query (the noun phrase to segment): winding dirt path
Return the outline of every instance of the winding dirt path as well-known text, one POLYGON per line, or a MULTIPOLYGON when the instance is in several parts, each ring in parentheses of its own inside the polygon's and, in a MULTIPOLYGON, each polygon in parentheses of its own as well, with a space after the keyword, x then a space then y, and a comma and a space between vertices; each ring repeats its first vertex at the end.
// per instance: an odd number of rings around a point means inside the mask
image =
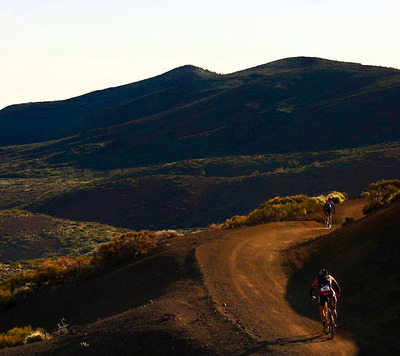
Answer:
MULTIPOLYGON (((303 290, 287 290, 288 282, 293 267, 298 261, 283 258, 286 248, 333 231, 323 229, 322 224, 312 221, 298 221, 294 222, 282 222, 223 232, 214 242, 196 248, 196 256, 203 272, 206 286, 215 302, 218 310, 257 341, 257 347, 245 354, 260 354, 319 355, 323 354, 354 355, 358 354, 358 348, 354 343, 338 333, 332 341, 322 334, 321 324, 318 320, 318 309, 316 303, 310 300, 309 308, 315 309, 315 319, 309 319, 299 315, 290 307, 289 301, 309 292, 309 285, 305 285, 303 290)), ((311 285, 313 276, 309 276, 311 285)))

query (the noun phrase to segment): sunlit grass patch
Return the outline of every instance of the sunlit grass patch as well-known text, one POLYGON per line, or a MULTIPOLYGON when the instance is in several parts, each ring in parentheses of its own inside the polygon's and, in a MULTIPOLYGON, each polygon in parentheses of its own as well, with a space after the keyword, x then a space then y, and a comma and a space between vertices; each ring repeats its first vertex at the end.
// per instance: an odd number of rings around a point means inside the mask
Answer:
POLYGON ((16 327, 4 333, 0 333, 0 348, 11 347, 21 345, 25 343, 29 343, 46 340, 46 337, 43 329, 39 328, 40 329, 33 329, 30 325, 22 328, 16 327))

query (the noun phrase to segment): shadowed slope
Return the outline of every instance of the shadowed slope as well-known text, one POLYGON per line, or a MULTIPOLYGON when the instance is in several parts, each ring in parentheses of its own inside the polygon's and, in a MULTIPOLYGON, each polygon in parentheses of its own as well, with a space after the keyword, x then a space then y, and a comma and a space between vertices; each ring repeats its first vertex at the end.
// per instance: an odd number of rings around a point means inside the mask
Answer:
MULTIPOLYGON (((285 296, 289 293, 291 299, 302 299, 302 295, 308 292, 307 287, 290 288, 290 278, 297 261, 297 255, 290 259, 286 258, 288 248, 323 235, 327 235, 332 230, 324 229, 322 224, 315 221, 286 221, 230 230, 219 231, 219 237, 207 245, 203 245, 196 249, 196 255, 205 277, 205 283, 220 312, 250 335, 257 341, 258 347, 253 350, 249 350, 247 354, 292 355, 316 355, 327 354, 357 355, 358 349, 357 344, 339 331, 332 341, 321 333, 321 324, 316 320, 308 319, 294 311, 285 296)), ((351 214, 357 218, 362 205, 359 200, 352 200, 338 206, 338 215, 351 214)), ((315 304, 306 301, 311 310, 315 310, 315 304)), ((334 229, 339 227, 335 224, 334 229)))
POLYGON ((61 318, 65 318, 71 327, 68 335, 54 338, 45 342, 0 350, 0 355, 55 355, 59 356, 80 355, 168 355, 211 355, 216 354, 243 355, 245 351, 255 346, 252 340, 243 332, 217 313, 202 283, 202 278, 194 257, 194 250, 197 245, 207 242, 215 237, 196 234, 170 240, 147 257, 139 259, 104 276, 75 285, 44 291, 27 300, 22 304, 0 312, 0 324, 3 331, 17 325, 28 324, 46 326, 47 330, 53 330, 61 318), (88 346, 81 346, 83 341, 88 346))
POLYGON ((289 282, 287 296, 293 307, 299 312, 309 317, 317 319, 317 307, 309 308, 309 300, 308 289, 319 270, 324 267, 337 279, 342 288, 342 296, 339 301, 339 319, 344 328, 356 336, 377 345, 384 345, 381 351, 392 351, 398 353, 400 349, 400 316, 399 312, 400 286, 398 275, 400 268, 400 242, 399 238, 400 224, 400 203, 398 202, 391 206, 331 234, 311 241, 287 251, 288 260, 297 260, 299 268, 293 275, 289 282), (301 289, 305 290, 303 294, 295 298, 290 297, 293 291, 301 289))
POLYGON ((174 273, 177 265, 172 258, 160 255, 156 255, 118 269, 113 272, 100 277, 70 286, 56 288, 52 290, 47 289, 31 297, 23 303, 0 312, 0 322, 2 331, 10 329, 16 326, 39 325, 49 330, 54 329, 59 321, 64 318, 72 325, 85 325, 123 312, 131 308, 137 307, 146 303, 151 299, 155 299, 164 292, 166 287, 175 279, 174 273))

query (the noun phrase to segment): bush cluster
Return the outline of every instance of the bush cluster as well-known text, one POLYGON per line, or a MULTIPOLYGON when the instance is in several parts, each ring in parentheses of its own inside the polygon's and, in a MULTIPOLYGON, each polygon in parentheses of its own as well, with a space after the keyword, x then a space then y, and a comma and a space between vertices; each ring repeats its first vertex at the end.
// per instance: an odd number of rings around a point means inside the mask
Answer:
POLYGON ((341 224, 343 226, 344 226, 348 225, 354 222, 354 218, 353 218, 349 216, 345 216, 341 224))
POLYGON ((141 255, 146 254, 157 245, 157 243, 160 238, 157 234, 158 233, 145 230, 146 231, 134 232, 130 232, 116 237, 110 242, 102 244, 97 251, 97 255, 94 260, 96 265, 114 265, 122 263, 137 255, 141 255))
POLYGON ((243 226, 248 226, 271 222, 289 220, 297 217, 306 215, 310 213, 321 209, 328 196, 332 197, 335 203, 342 203, 346 198, 346 193, 332 192, 326 196, 310 197, 303 195, 299 195, 287 197, 275 197, 260 205, 259 209, 256 209, 246 216, 235 216, 230 219, 227 219, 221 226, 221 228, 226 229, 235 228, 243 226))
POLYGON ((363 214, 368 214, 397 199, 400 199, 400 180, 383 180, 376 183, 373 183, 367 188, 363 191, 362 196, 369 201, 363 209, 363 214))
POLYGON ((322 198, 325 202, 328 197, 331 197, 334 204, 338 204, 343 202, 347 199, 348 195, 346 192, 331 191, 327 196, 323 196, 319 197, 322 198))
POLYGON ((43 262, 34 269, 25 270, 15 274, 4 280, 0 285, 0 307, 6 306, 12 303, 18 302, 23 300, 30 295, 34 293, 35 289, 43 287, 59 285, 69 278, 74 279, 77 275, 78 271, 82 268, 91 264, 91 257, 61 257, 56 259, 48 259, 43 262))
POLYGON ((131 232, 114 237, 110 242, 104 243, 99 246, 92 256, 85 256, 73 257, 69 256, 46 260, 33 269, 25 270, 15 274, 5 279, 0 285, 0 309, 12 304, 23 300, 30 295, 33 294, 36 289, 50 286, 54 286, 62 284, 66 281, 86 280, 92 277, 100 270, 123 263, 136 256, 146 254, 157 246, 158 242, 164 239, 178 236, 175 230, 167 230, 155 232, 145 230, 138 232, 131 232))

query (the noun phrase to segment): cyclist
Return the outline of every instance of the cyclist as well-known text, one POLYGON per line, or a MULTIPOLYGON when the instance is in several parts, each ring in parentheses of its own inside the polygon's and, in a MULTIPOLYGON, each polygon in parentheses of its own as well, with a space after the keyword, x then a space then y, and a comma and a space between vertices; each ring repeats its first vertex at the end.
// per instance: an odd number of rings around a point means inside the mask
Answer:
POLYGON ((335 213, 336 209, 335 205, 333 202, 331 197, 330 196, 325 204, 324 203, 323 210, 325 215, 325 219, 327 226, 325 227, 330 228, 332 227, 332 214, 335 213))
POLYGON ((318 299, 320 315, 321 320, 323 324, 323 331, 326 332, 327 330, 327 322, 323 315, 323 311, 326 299, 331 299, 331 302, 333 310, 334 321, 336 324, 337 318, 337 297, 341 295, 341 290, 339 285, 333 276, 329 275, 328 270, 324 268, 320 270, 318 275, 315 279, 310 290, 311 299, 316 300, 316 298, 314 295, 314 289, 318 287, 318 299))

